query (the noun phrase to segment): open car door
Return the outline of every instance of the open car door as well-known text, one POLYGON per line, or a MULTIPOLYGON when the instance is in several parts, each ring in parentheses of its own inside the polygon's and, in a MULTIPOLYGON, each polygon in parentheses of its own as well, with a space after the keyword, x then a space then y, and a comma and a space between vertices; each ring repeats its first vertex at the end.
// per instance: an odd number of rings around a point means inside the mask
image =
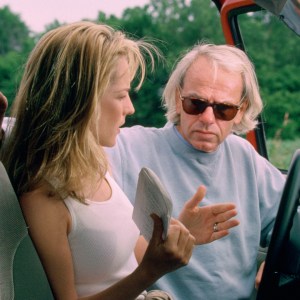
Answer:
MULTIPOLYGON (((299 206, 300 196, 300 149, 296 150, 287 175, 287 180, 278 212, 270 245, 268 251, 261 284, 257 294, 257 300, 286 299, 292 300, 300 299, 300 210, 299 206)), ((213 0, 220 13, 220 17, 225 39, 227 44, 235 45, 246 52, 245 46, 240 28, 239 19, 241 15, 254 13, 259 11, 266 10, 277 17, 288 30, 291 29, 296 35, 300 35, 300 0, 213 0)), ((246 137, 261 155, 268 159, 268 153, 263 118, 260 117, 258 127, 253 131, 249 133, 246 137)), ((294 55, 300 55, 300 52, 294 55)))
MULTIPOLYGON (((220 14, 221 23, 225 39, 227 44, 234 45, 245 51, 245 46, 238 21, 238 17, 242 15, 266 9, 284 22, 291 29, 297 34, 300 35, 300 0, 254 0, 256 1, 248 0, 212 0, 216 5, 219 10, 220 14)), ((264 123, 261 116, 259 118, 259 124, 257 128, 251 132, 247 134, 247 138, 261 155, 268 159, 268 152, 267 150, 264 123)))
POLYGON ((298 35, 300 35, 300 1, 298 0, 253 0, 260 6, 266 9, 282 19, 283 22, 292 30, 298 35))

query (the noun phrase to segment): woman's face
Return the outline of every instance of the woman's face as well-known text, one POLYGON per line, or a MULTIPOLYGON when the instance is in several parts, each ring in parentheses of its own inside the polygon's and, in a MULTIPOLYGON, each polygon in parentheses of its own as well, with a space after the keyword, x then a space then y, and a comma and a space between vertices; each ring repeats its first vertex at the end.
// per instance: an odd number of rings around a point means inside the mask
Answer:
POLYGON ((128 63, 126 57, 121 57, 115 67, 111 81, 104 93, 100 103, 101 109, 101 114, 100 118, 98 122, 99 130, 99 141, 102 146, 110 147, 114 146, 116 142, 116 138, 120 131, 120 127, 124 125, 126 116, 134 113, 134 108, 130 98, 129 94, 131 79, 128 63))

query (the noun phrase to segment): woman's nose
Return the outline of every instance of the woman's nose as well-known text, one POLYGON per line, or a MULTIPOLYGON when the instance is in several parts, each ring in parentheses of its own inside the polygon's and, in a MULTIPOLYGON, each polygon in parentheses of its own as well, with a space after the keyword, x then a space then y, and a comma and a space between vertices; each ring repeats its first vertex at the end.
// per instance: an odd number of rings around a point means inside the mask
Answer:
POLYGON ((130 115, 134 114, 135 110, 135 109, 132 102, 130 97, 128 95, 128 99, 125 102, 125 106, 124 111, 126 115, 130 115))

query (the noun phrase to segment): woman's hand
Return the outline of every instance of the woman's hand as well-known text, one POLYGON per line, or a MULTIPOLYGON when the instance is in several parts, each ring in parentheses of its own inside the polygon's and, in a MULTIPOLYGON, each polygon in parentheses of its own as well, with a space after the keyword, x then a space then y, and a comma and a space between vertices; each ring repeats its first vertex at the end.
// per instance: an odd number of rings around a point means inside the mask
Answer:
POLYGON ((5 112, 7 108, 8 104, 7 99, 0 91, 0 144, 1 146, 1 142, 4 136, 4 130, 2 130, 2 123, 4 118, 5 112))
POLYGON ((185 225, 190 232, 196 239, 195 244, 199 245, 212 242, 225 236, 229 234, 229 229, 238 225, 239 221, 236 219, 231 219, 238 214, 235 205, 232 203, 226 203, 210 205, 200 207, 198 206, 204 197, 206 193, 206 189, 204 186, 200 186, 194 196, 190 200, 186 202, 180 214, 178 219, 185 225))
POLYGON ((185 226, 180 222, 176 220, 171 220, 167 237, 164 241, 162 237, 163 233, 163 224, 161 219, 157 215, 153 214, 152 217, 154 224, 153 234, 143 259, 140 265, 140 267, 144 268, 147 272, 155 280, 167 273, 177 269, 188 264, 194 247, 195 239, 189 232, 185 226))

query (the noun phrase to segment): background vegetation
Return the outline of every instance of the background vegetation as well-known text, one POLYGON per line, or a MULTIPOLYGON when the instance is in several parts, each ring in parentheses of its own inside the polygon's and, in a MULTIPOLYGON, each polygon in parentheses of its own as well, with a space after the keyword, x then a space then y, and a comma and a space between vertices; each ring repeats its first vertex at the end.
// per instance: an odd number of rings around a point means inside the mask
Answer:
MULTIPOLYGON (((220 24, 218 11, 212 2, 207 0, 150 0, 148 5, 141 7, 129 8, 124 11, 122 17, 118 18, 113 15, 107 15, 99 10, 97 20, 91 20, 109 24, 114 27, 125 31, 137 38, 145 38, 155 43, 161 50, 165 57, 165 63, 158 62, 154 74, 149 73, 147 78, 142 88, 138 93, 132 92, 132 97, 137 112, 129 118, 126 125, 140 124, 148 126, 161 126, 165 123, 164 112, 161 106, 161 93, 170 72, 178 57, 185 51, 197 43, 203 41, 219 44, 225 42, 220 24)), ((264 116, 266 135, 270 145, 278 145, 271 148, 275 155, 281 147, 279 141, 286 145, 292 144, 294 148, 300 148, 300 72, 300 47, 299 38, 285 27, 277 18, 269 14, 259 13, 255 14, 247 14, 241 18, 242 26, 242 34, 245 41, 247 53, 254 62, 261 88, 261 92, 265 105, 264 116)), ((37 40, 43 32, 35 36, 17 14, 11 12, 8 6, 0 8, 0 89, 8 98, 11 105, 14 98, 26 59, 37 40)), ((53 20, 53 24, 46 25, 45 32, 60 25, 59 21, 53 20)), ((285 157, 288 163, 282 162, 284 168, 290 162, 290 155, 285 157)), ((281 154, 279 156, 276 160, 280 160, 281 154)))

